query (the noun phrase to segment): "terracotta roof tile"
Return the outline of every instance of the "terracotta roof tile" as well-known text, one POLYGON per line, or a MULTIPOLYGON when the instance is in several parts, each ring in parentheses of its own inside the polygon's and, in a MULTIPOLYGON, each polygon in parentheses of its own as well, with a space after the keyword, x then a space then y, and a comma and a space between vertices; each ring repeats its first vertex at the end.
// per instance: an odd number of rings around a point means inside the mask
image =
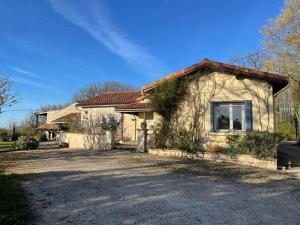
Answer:
POLYGON ((138 103, 135 103, 127 104, 116 107, 116 111, 123 112, 134 111, 138 112, 151 111, 151 105, 148 103, 136 102, 138 103))
POLYGON ((36 129, 39 130, 58 130, 59 129, 59 125, 55 124, 44 124, 40 126, 36 129))
POLYGON ((80 106, 84 106, 101 105, 118 105, 132 103, 142 96, 141 92, 110 92, 108 93, 104 93, 100 95, 89 99, 85 101, 80 101, 79 104, 76 105, 80 106))
POLYGON ((287 85, 288 83, 288 79, 287 77, 272 73, 265 72, 257 70, 227 64, 209 60, 205 59, 201 61, 200 62, 171 74, 161 79, 147 85, 142 88, 142 91, 146 91, 150 90, 159 84, 165 81, 175 78, 181 77, 191 73, 202 68, 207 67, 217 70, 219 70, 229 72, 236 74, 252 77, 258 79, 266 80, 278 85, 280 89, 287 85))

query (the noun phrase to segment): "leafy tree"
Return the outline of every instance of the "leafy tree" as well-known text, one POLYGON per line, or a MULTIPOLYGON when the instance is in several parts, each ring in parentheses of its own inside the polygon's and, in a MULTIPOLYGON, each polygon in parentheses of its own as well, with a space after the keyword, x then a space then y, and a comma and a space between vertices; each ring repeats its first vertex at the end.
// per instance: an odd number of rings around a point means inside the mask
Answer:
MULTIPOLYGON (((234 56, 229 61, 230 63, 238 65, 265 71, 272 72, 287 76, 289 77, 289 88, 278 96, 277 99, 282 108, 291 109, 292 113, 295 117, 299 128, 300 114, 300 12, 300 0, 285 0, 285 5, 278 17, 270 21, 264 26, 262 31, 263 37, 264 48, 253 53, 241 56, 234 56)), ((299 141, 300 137, 298 137, 299 141)))
POLYGON ((266 62, 266 68, 270 71, 276 72, 288 76, 290 79, 290 88, 292 103, 292 108, 295 115, 298 121, 300 121, 300 12, 300 0, 286 0, 285 5, 278 17, 271 21, 263 27, 264 42, 268 55, 266 62))
POLYGON ((147 97, 150 101, 152 108, 157 112, 163 116, 165 120, 169 120, 172 116, 172 114, 178 107, 178 103, 181 99, 182 98, 184 89, 183 88, 183 83, 181 82, 177 79, 172 79, 162 83, 156 87, 155 87, 151 93, 147 95, 147 97))
POLYGON ((102 93, 109 92, 116 92, 133 91, 138 90, 130 84, 113 81, 106 81, 102 83, 100 83, 88 84, 88 85, 76 91, 72 98, 74 102, 79 101, 86 100, 90 98, 98 95, 102 93))

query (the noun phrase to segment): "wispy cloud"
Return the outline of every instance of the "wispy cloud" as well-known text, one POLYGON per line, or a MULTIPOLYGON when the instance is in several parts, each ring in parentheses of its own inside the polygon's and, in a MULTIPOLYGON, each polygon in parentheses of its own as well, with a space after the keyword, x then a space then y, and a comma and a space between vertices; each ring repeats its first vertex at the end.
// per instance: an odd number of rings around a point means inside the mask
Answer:
POLYGON ((39 78, 39 76, 30 71, 26 70, 23 69, 18 67, 12 66, 10 66, 10 68, 17 72, 34 78, 39 78))
POLYGON ((125 31, 124 31, 113 22, 110 11, 102 1, 85 0, 85 1, 77 0, 79 1, 67 0, 49 0, 54 10, 70 22, 79 27, 90 34, 92 37, 105 46, 112 52, 119 56, 132 65, 135 69, 144 74, 150 76, 154 75, 159 76, 167 70, 165 65, 156 57, 148 52, 145 48, 130 39, 125 31))
POLYGON ((156 16, 165 8, 169 1, 170 0, 165 0, 163 4, 155 11, 154 16, 156 16))
POLYGON ((42 82, 36 80, 20 77, 11 77, 12 80, 16 82, 31 86, 38 88, 45 89, 51 89, 51 85, 46 84, 42 82))
POLYGON ((43 76, 27 69, 22 68, 18 66, 10 66, 11 69, 15 71, 14 76, 11 77, 12 80, 18 83, 36 88, 47 90, 48 93, 50 93, 59 95, 64 96, 68 96, 66 89, 67 88, 61 88, 58 84, 58 83, 51 80, 47 79, 43 76), (19 76, 20 73, 23 76, 19 76))

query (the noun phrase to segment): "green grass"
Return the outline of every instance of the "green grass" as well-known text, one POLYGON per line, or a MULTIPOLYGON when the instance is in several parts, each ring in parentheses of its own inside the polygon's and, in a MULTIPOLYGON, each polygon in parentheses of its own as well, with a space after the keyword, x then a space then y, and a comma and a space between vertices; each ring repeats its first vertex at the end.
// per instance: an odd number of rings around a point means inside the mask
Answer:
POLYGON ((10 149, 11 146, 13 142, 0 142, 0 150, 6 150, 10 149))
POLYGON ((29 221, 31 217, 31 212, 23 189, 17 181, 17 175, 9 174, 0 168, 0 225, 25 225, 29 224, 29 221))

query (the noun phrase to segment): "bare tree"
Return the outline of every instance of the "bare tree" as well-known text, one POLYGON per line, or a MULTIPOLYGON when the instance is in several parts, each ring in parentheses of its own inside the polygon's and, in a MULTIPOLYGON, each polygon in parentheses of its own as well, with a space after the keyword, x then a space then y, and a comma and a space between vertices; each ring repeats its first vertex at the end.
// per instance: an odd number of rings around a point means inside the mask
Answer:
POLYGON ((90 84, 78 90, 73 96, 73 101, 79 101, 86 100, 90 98, 102 94, 100 93, 111 92, 115 92, 134 91, 138 89, 129 84, 125 83, 118 82, 114 81, 106 81, 102 83, 100 83, 90 84))
POLYGON ((6 106, 7 107, 8 107, 13 105, 17 103, 17 100, 18 94, 12 90, 13 84, 9 79, 9 77, 5 76, 0 76, 0 114, 6 106))
POLYGON ((258 70, 266 71, 267 70, 266 65, 267 55, 266 51, 262 50, 258 50, 254 52, 249 54, 237 55, 233 56, 229 59, 229 63, 235 65, 250 68, 258 70))

